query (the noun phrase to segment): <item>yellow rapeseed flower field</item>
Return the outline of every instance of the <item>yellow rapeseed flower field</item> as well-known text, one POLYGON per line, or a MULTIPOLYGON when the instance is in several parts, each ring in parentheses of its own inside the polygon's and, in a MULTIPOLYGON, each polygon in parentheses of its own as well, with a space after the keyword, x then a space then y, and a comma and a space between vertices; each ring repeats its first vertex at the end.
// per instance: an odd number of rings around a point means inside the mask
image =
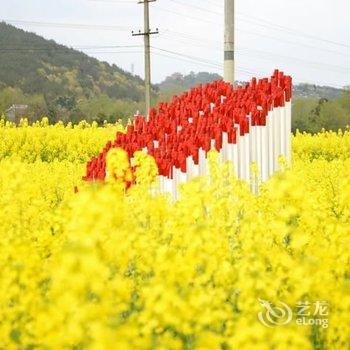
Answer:
POLYGON ((323 132, 317 135, 297 134, 293 139, 293 164, 291 168, 285 167, 262 186, 258 195, 251 194, 248 185, 235 179, 228 164, 218 165, 215 153, 211 154, 211 177, 197 178, 183 186, 180 200, 173 202, 165 195, 157 194, 157 185, 150 183, 155 174, 155 163, 142 153, 137 155, 138 168, 136 174, 139 183, 128 190, 113 175, 119 172, 117 158, 123 155, 117 151, 108 156, 109 177, 106 183, 87 184, 82 181, 86 161, 100 150, 123 127, 117 124, 100 127, 82 122, 78 126, 50 125, 46 119, 30 127, 24 120, 19 127, 2 121, 0 127, 0 349, 109 349, 225 349, 350 349, 350 132, 323 132), (311 311, 304 324, 297 324, 298 305, 310 303, 313 307, 319 302, 328 304, 321 317, 327 318, 327 327, 309 322, 315 309, 304 307, 304 312, 311 311), (282 303, 289 306, 294 317, 289 321, 277 324, 282 303), (261 323, 262 301, 271 301, 270 324, 261 323))

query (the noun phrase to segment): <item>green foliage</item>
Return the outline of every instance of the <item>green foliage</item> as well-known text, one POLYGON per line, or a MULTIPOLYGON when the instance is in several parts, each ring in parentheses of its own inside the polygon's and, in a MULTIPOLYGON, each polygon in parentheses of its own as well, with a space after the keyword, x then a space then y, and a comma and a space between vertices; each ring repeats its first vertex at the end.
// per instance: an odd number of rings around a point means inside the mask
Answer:
POLYGON ((40 118, 43 114, 49 115, 52 121, 58 120, 99 119, 102 115, 111 119, 134 114, 144 98, 144 88, 142 79, 132 75, 117 67, 88 56, 83 53, 48 40, 32 33, 26 32, 0 21, 0 45, 2 49, 0 53, 0 113, 3 112, 13 104, 29 104, 28 116, 32 119, 40 118), (97 101, 107 101, 106 105, 100 102, 98 112, 93 113, 84 108, 90 104, 94 105, 97 101), (122 113, 117 116, 113 113, 122 113))
POLYGON ((293 100, 292 111, 293 121, 292 126, 293 132, 297 129, 303 131, 310 130, 310 127, 313 125, 314 121, 309 119, 311 119, 313 115, 312 111, 314 111, 318 104, 318 100, 305 98, 301 98, 293 100))
POLYGON ((311 84, 303 83, 299 83, 301 84, 295 84, 293 88, 293 94, 294 98, 306 98, 319 99, 321 98, 334 99, 338 97, 342 94, 342 90, 341 89, 328 86, 322 86, 311 84))
MULTIPOLYGON (((125 120, 138 112, 144 113, 144 87, 141 78, 134 76, 114 65, 99 61, 83 53, 43 38, 33 33, 26 32, 0 21, 0 98, 0 114, 4 113, 12 104, 28 104, 27 117, 31 120, 39 119, 44 115, 49 116, 52 122, 59 120, 77 122, 82 119, 90 121, 95 120, 102 124, 104 120, 114 122, 120 118, 125 120)), ((350 124, 350 92, 346 91, 342 94, 340 89, 304 84, 294 85, 293 116, 293 131, 297 129, 314 133, 319 131, 323 128, 336 130, 350 124), (328 99, 319 99, 320 95, 328 99)), ((152 103, 170 100, 173 95, 181 93, 196 85, 222 79, 219 74, 204 72, 196 73, 192 72, 187 75, 175 73, 153 88, 152 103)))
POLYGON ((161 90, 157 100, 164 101, 168 101, 174 95, 178 94, 191 88, 197 85, 211 82, 217 80, 222 80, 222 77, 218 74, 214 73, 202 72, 196 73, 192 72, 186 76, 180 73, 175 73, 168 77, 161 83, 156 86, 161 90))
POLYGON ((294 132, 297 129, 308 132, 315 133, 319 131, 323 128, 329 130, 337 131, 339 129, 346 129, 348 125, 350 125, 350 91, 344 91, 342 95, 337 98, 332 100, 328 100, 324 98, 319 100, 302 98, 303 99, 297 99, 293 101, 293 122, 292 127, 294 132))
POLYGON ((142 110, 143 106, 143 102, 137 102, 129 100, 115 100, 104 94, 93 98, 89 100, 83 101, 78 104, 78 109, 85 115, 90 119, 94 119, 99 122, 103 122, 105 119, 109 122, 114 122, 119 118, 125 120, 126 122, 127 118, 133 115, 138 111, 142 110))

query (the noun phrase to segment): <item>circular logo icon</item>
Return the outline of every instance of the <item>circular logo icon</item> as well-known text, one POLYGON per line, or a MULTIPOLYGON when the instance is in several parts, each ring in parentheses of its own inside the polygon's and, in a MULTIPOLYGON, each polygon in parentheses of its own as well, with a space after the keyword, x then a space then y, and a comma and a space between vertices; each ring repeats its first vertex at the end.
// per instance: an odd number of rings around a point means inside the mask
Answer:
POLYGON ((265 310, 258 313, 258 318, 261 323, 267 327, 271 328, 277 326, 285 325, 291 322, 292 318, 292 310, 288 305, 284 303, 279 301, 278 305, 274 305, 270 302, 259 298, 260 305, 264 307, 265 310))

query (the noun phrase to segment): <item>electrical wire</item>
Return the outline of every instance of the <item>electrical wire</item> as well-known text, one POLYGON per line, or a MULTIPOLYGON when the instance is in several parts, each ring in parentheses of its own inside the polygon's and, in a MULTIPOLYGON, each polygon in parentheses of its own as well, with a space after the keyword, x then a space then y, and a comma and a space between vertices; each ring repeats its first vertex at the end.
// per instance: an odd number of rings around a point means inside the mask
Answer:
MULTIPOLYGON (((254 58, 258 56, 262 59, 276 62, 276 59, 273 57, 276 57, 283 60, 283 61, 300 62, 300 63, 317 70, 326 70, 339 73, 350 73, 350 68, 334 65, 329 64, 321 62, 316 62, 310 61, 296 57, 286 56, 275 53, 243 47, 237 47, 236 52, 242 55, 254 58)), ((189 44, 182 40, 180 40, 168 34, 164 34, 165 40, 169 38, 174 41, 187 45, 193 46, 192 42, 189 44)), ((199 44, 198 47, 205 47, 209 48, 218 52, 223 50, 218 48, 207 45, 203 45, 199 44)))
MULTIPOLYGON (((237 15, 248 19, 238 19, 238 20, 274 30, 283 31, 289 34, 299 36, 306 38, 320 41, 338 46, 341 46, 346 48, 350 48, 350 45, 332 40, 305 33, 295 29, 273 23, 261 18, 256 17, 239 12, 237 15)), ((196 5, 185 3, 181 1, 177 0, 168 0, 176 4, 192 8, 212 14, 222 16, 225 14, 219 12, 213 11, 196 5)), ((209 22, 209 21, 195 17, 169 10, 166 11, 171 12, 175 14, 180 15, 201 21, 209 22)))
POLYGON ((129 27, 123 26, 92 24, 88 24, 66 23, 61 23, 47 22, 35 21, 19 20, 3 19, 0 21, 2 21, 13 24, 26 25, 39 26, 46 27, 67 28, 76 29, 101 30, 124 31, 129 31, 132 29, 129 27))
POLYGON ((73 50, 90 50, 103 49, 124 48, 138 48, 143 46, 141 45, 115 45, 113 46, 77 46, 67 47, 63 46, 43 47, 10 47, 0 48, 0 52, 3 51, 7 52, 10 51, 58 51, 63 51, 67 52, 73 50))
POLYGON ((170 9, 166 9, 158 6, 154 6, 153 9, 157 11, 160 11, 170 13, 174 15, 179 16, 183 18, 185 17, 194 20, 199 21, 205 23, 213 24, 218 25, 218 22, 212 21, 202 18, 196 17, 180 12, 175 11, 170 9))
POLYGON ((273 23, 260 18, 249 15, 243 13, 239 13, 240 16, 246 17, 249 19, 245 21, 252 22, 252 23, 256 22, 256 25, 269 28, 269 27, 273 29, 286 32, 290 34, 299 36, 315 40, 320 41, 342 47, 350 48, 350 45, 340 42, 335 41, 333 40, 327 39, 310 34, 299 31, 293 28, 291 28, 273 23), (264 24, 262 24, 258 22, 262 22, 264 24))
POLYGON ((186 3, 176 0, 168 0, 176 4, 182 5, 185 6, 192 8, 209 13, 220 15, 223 15, 223 12, 218 12, 210 10, 206 8, 201 7, 196 5, 186 3))
MULTIPOLYGON (((288 44, 305 47, 330 53, 350 58, 350 55, 343 52, 333 50, 322 47, 318 47, 299 42, 295 42, 275 37, 268 35, 250 31, 244 30, 237 28, 236 31, 256 36, 267 38, 272 40, 277 41, 281 44, 288 44)), ((175 35, 184 37, 184 38, 192 40, 194 42, 201 42, 199 43, 207 42, 211 42, 217 44, 223 45, 223 41, 217 41, 219 40, 214 41, 207 38, 201 38, 196 36, 192 36, 186 33, 182 33, 168 29, 163 32, 167 32, 175 34, 175 35)))

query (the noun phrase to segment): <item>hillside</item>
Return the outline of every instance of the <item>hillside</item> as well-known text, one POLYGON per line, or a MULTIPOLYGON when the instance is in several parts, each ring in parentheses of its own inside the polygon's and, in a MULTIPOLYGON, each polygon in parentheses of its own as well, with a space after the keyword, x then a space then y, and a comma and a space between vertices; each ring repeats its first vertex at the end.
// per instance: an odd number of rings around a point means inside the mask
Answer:
MULTIPOLYGON (((82 119, 102 121, 106 120, 111 121, 132 116, 137 110, 143 113, 144 103, 144 93, 143 80, 117 67, 88 56, 84 53, 43 38, 35 34, 25 31, 0 21, 0 115, 13 105, 28 105, 23 113, 31 119, 36 119, 46 114, 52 122, 60 120, 77 122, 82 119)), ((318 124, 311 121, 330 117, 334 113, 328 112, 329 106, 333 104, 337 105, 337 114, 340 120, 334 126, 348 124, 349 116, 348 101, 349 93, 342 94, 342 90, 331 87, 306 84, 299 84, 294 86, 294 114, 295 126, 305 130, 315 130, 308 125, 318 124), (325 103, 324 99, 330 101, 325 103)), ((169 100, 174 94, 178 94, 196 85, 222 79, 220 75, 214 73, 202 72, 196 73, 192 72, 186 76, 180 73, 174 73, 159 84, 154 86, 153 93, 153 102, 169 100)), ((21 117, 16 109, 16 118, 21 117)))
MULTIPOLYGON (((167 77, 164 81, 157 85, 161 93, 165 95, 174 93, 178 93, 186 90, 196 85, 222 79, 220 75, 214 73, 202 72, 196 73, 192 72, 186 76, 180 73, 175 73, 167 77)), ((293 95, 295 99, 302 98, 308 98, 319 99, 323 98, 330 99, 334 99, 338 97, 342 94, 342 90, 335 88, 327 86, 321 86, 303 83, 304 84, 295 84, 293 87, 293 95)), ((237 84, 241 84, 244 82, 237 82, 237 84)))
POLYGON ((143 98, 143 80, 124 71, 116 66, 100 61, 74 49, 58 44, 51 40, 47 40, 35 34, 27 32, 1 21, 0 26, 0 109, 4 111, 13 103, 30 104, 31 114, 38 114, 46 113, 54 117, 88 117, 98 111, 108 118, 110 114, 121 113, 124 109, 124 114, 132 110, 139 109, 143 98))
POLYGON ((331 100, 336 98, 340 96, 344 90, 328 86, 323 86, 303 83, 299 84, 298 84, 294 85, 293 90, 295 99, 296 98, 304 98, 323 99, 323 98, 331 100))
MULTIPOLYGON (((296 129, 313 133, 319 132, 322 128, 336 130, 341 129, 345 130, 350 123, 350 88, 338 89, 327 86, 320 86, 309 84, 297 84, 293 86, 293 111, 292 130, 296 132, 296 129)), ((170 100, 174 94, 178 94, 198 84, 210 82, 214 80, 222 79, 221 75, 204 72, 196 73, 191 72, 188 76, 180 73, 175 73, 168 77, 161 83, 156 86, 159 88, 159 100, 170 100)), ((245 82, 237 82, 239 86, 245 82)))
POLYGON ((175 89, 182 90, 187 90, 192 87, 199 84, 204 83, 212 82, 213 81, 222 79, 221 75, 214 73, 202 72, 196 73, 192 72, 187 75, 183 75, 180 73, 175 73, 170 76, 166 77, 166 79, 157 86, 162 91, 177 90, 175 89))

